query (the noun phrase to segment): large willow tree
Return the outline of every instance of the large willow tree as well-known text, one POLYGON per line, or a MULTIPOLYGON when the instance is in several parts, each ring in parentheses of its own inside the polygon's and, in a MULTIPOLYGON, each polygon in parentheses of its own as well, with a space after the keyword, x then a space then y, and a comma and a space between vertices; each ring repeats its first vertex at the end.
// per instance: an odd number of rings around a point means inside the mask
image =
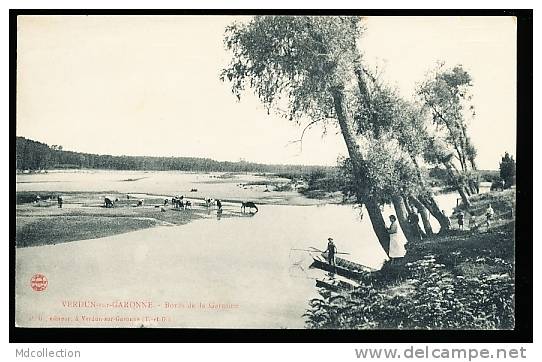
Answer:
POLYGON ((460 65, 446 69, 443 63, 438 65, 419 86, 417 92, 423 103, 430 113, 435 127, 434 138, 432 147, 428 149, 427 159, 434 163, 442 164, 447 171, 450 179, 466 206, 471 206, 468 196, 478 192, 477 169, 475 160, 477 152, 467 132, 468 117, 474 117, 475 113, 471 95, 472 79, 469 73, 460 65))
POLYGON ((408 214, 415 208, 420 212, 426 233, 433 234, 429 218, 429 213, 438 220, 441 232, 449 229, 449 222, 438 206, 427 182, 427 176, 420 163, 428 146, 429 136, 426 125, 427 115, 425 108, 407 101, 400 97, 396 90, 386 85, 370 71, 362 68, 364 89, 359 92, 365 95, 360 101, 354 116, 366 155, 365 165, 367 169, 365 182, 370 186, 370 190, 380 203, 393 203, 396 214, 407 239, 414 241, 418 239, 417 231, 407 222, 408 214))
POLYGON ((338 124, 346 145, 352 166, 355 194, 358 201, 366 206, 374 231, 386 253, 389 248, 389 238, 378 201, 371 192, 369 183, 370 177, 367 173, 367 156, 360 146, 359 128, 353 115, 359 106, 359 101, 365 99, 367 90, 357 43, 363 32, 363 27, 358 17, 307 17, 285 16, 257 16, 247 22, 233 24, 226 29, 225 47, 232 52, 232 61, 222 72, 221 79, 230 81, 233 94, 239 98, 246 87, 253 90, 260 100, 267 108, 298 122, 303 119, 309 119, 313 122, 332 123, 338 124))

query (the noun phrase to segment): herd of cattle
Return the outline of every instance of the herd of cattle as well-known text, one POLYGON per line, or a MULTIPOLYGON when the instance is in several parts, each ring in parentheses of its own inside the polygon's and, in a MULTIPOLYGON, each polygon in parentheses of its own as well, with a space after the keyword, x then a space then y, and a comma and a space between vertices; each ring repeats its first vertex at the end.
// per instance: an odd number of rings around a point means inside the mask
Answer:
MULTIPOLYGON (((160 207, 162 211, 166 211, 165 207, 171 204, 174 209, 192 209, 192 201, 185 199, 184 196, 175 196, 170 199, 164 199, 163 205, 154 205, 156 208, 160 207)), ((205 198, 205 206, 206 208, 217 206, 218 212, 222 212, 222 202, 218 199, 205 198)), ((241 211, 245 212, 248 207, 249 211, 255 209, 258 213, 258 208, 254 202, 249 201, 247 202, 241 202, 241 211)), ((120 200, 117 198, 113 199, 109 197, 104 197, 104 205, 106 208, 110 208, 114 207, 114 204, 120 200)), ((144 199, 137 199, 137 203, 133 206, 142 207, 144 204, 144 199)), ((130 195, 126 195, 127 199, 130 199, 130 195)))

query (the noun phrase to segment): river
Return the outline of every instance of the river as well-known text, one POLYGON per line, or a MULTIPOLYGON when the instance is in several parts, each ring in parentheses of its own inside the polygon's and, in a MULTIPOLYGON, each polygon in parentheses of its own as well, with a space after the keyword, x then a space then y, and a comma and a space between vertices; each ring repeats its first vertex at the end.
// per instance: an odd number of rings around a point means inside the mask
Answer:
MULTIPOLYGON (((136 327, 140 326, 210 328, 304 328, 303 315, 311 298, 317 297, 315 278, 324 276, 323 272, 308 268, 312 259, 307 252, 291 249, 325 248, 329 236, 333 237, 340 252, 349 252, 349 259, 378 269, 386 257, 374 235, 367 215, 360 221, 360 210, 348 205, 329 204, 305 206, 268 204, 260 206, 259 212, 252 217, 236 218, 205 218, 180 226, 164 226, 96 239, 53 245, 16 249, 16 318, 19 326, 76 326, 101 327, 114 325, 136 327), (48 282, 47 291, 36 292, 30 288, 30 280, 37 272, 47 276, 48 282), (151 301, 152 308, 134 307, 134 303, 125 308, 123 302, 151 301)), ((28 175, 18 178, 18 189, 33 190, 112 190, 114 186, 127 187, 122 192, 164 193, 192 187, 196 176, 198 188, 209 194, 234 196, 240 180, 234 179, 224 187, 224 182, 202 183, 200 178, 215 179, 208 175, 176 176, 188 180, 181 186, 170 181, 153 183, 154 174, 147 174, 143 187, 136 182, 119 182, 118 179, 127 179, 126 173, 106 173, 110 178, 102 183, 96 182, 96 173, 89 179, 74 172, 72 182, 49 176, 28 175)), ((440 206, 450 213, 456 202, 456 194, 438 195, 440 206)), ((384 215, 390 215, 393 209, 385 206, 384 215)), ((160 179, 168 179, 168 174, 160 174, 160 179)), ((439 225, 432 219, 437 231, 439 225)), ((256 176, 244 175, 250 179, 256 176)))

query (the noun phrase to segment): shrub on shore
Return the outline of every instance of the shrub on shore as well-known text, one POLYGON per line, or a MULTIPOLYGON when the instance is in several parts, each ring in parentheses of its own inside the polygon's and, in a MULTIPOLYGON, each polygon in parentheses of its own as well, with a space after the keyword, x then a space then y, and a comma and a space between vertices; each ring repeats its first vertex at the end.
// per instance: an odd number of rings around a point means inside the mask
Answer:
POLYGON ((429 255, 413 263, 408 263, 402 271, 403 282, 390 287, 365 280, 360 287, 348 294, 333 294, 326 290, 319 290, 322 297, 310 300, 310 308, 306 313, 308 328, 354 329, 514 329, 514 280, 509 273, 473 276, 452 275, 443 264, 437 263, 433 256, 429 255))

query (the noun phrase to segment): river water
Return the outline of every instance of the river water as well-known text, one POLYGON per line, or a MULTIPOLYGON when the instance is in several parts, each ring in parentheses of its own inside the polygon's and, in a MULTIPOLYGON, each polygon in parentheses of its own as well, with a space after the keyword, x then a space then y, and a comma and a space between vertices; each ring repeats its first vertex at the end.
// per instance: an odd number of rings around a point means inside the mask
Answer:
MULTIPOLYGON (((312 205, 311 206, 261 205, 258 213, 251 217, 218 219, 214 217, 198 220, 182 226, 163 226, 97 239, 54 245, 16 249, 16 319, 20 326, 76 326, 99 327, 116 325, 135 327, 143 326, 213 328, 304 328, 303 316, 310 299, 316 297, 315 278, 324 277, 324 272, 307 268, 312 261, 308 252, 291 249, 325 248, 329 236, 333 237, 340 252, 347 252, 349 259, 378 269, 386 257, 373 233, 368 216, 360 219, 360 210, 348 205, 312 205), (28 283, 36 272, 47 276, 49 283, 46 292, 34 292, 28 283), (154 305, 151 309, 119 307, 117 301, 150 301, 154 305), (72 307, 67 301, 91 301, 100 305, 72 307), (118 322, 119 318, 136 319, 118 322), (104 321, 115 317, 117 321, 104 321)), ((33 187, 54 190, 80 190, 88 180, 76 173, 74 183, 39 179, 33 187)), ((181 187, 157 183, 161 187, 139 186, 119 191, 136 191, 152 193, 168 193, 170 188, 190 188, 194 175, 181 187)), ((456 202, 456 194, 438 196, 439 205, 450 213, 456 202)), ((126 178, 125 174, 117 174, 101 186, 100 190, 112 190, 111 183, 119 185, 118 178, 126 178)), ((32 189, 32 175, 25 175, 17 188, 32 189)), ((204 190, 210 193, 233 193, 235 188, 217 190, 217 183, 204 190)), ((386 220, 392 209, 384 207, 386 220)), ((431 220, 438 231, 437 221, 431 220)), ((237 185, 239 180, 230 183, 237 185)))

